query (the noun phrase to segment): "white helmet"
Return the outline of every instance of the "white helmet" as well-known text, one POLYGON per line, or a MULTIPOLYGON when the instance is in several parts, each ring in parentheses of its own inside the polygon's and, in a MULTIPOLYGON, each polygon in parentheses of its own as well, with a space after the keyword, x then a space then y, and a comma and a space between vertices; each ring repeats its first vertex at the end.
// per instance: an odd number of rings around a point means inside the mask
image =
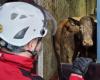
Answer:
POLYGON ((32 5, 24 2, 9 2, 11 3, 6 3, 0 7, 0 30, 1 28, 0 33, 0 38, 1 38, 8 43, 15 46, 23 46, 25 45, 33 39, 39 37, 43 37, 47 34, 46 21, 45 15, 42 9, 40 8, 38 8, 40 7, 36 5, 32 5))

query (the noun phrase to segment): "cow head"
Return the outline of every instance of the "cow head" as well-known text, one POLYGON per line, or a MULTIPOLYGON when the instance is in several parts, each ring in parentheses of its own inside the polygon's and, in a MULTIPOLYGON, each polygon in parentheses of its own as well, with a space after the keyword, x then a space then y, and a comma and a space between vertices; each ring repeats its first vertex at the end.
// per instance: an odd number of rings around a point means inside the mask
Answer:
POLYGON ((67 20, 65 25, 64 26, 66 27, 67 31, 74 33, 79 32, 79 21, 76 20, 70 17, 69 16, 68 20, 67 20))
POLYGON ((88 46, 86 47, 91 46, 93 45, 93 38, 92 40, 93 34, 93 19, 92 18, 88 16, 85 16, 81 18, 80 21, 80 30, 82 37, 82 42, 83 46, 88 46))

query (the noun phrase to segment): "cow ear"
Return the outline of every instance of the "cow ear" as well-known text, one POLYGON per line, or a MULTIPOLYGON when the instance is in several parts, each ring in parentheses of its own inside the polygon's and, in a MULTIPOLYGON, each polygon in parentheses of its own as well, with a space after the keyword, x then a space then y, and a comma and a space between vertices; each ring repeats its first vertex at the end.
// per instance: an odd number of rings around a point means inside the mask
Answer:
POLYGON ((79 21, 74 19, 71 17, 67 18, 72 21, 73 21, 73 24, 80 26, 80 22, 79 21))

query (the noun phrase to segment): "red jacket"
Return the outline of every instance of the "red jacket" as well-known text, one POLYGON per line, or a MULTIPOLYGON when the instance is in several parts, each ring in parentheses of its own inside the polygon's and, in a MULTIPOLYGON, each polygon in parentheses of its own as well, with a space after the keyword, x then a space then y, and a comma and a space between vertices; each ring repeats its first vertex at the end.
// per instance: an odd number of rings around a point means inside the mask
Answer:
POLYGON ((76 74, 71 74, 69 78, 69 80, 83 80, 85 79, 81 76, 76 74))
POLYGON ((31 72, 30 72, 33 67, 34 67, 33 64, 35 61, 35 59, 33 58, 29 58, 25 57, 12 54, 8 54, 3 52, 4 53, 0 52, 1 56, 0 57, 0 80, 37 80, 39 79, 34 79, 34 76, 37 76, 35 74, 31 74, 31 72))
MULTIPOLYGON (((0 57, 0 80, 42 80, 41 76, 40 78, 38 78, 34 79, 34 77, 38 75, 34 74, 31 74, 32 67, 33 68, 35 67, 33 65, 35 61, 36 61, 34 57, 33 58, 29 58, 25 57, 12 54, 8 54, 3 52, 0 52, 1 56, 0 57)), ((69 80, 83 80, 85 79, 81 78, 78 76, 71 74, 73 75, 71 75, 69 80)))

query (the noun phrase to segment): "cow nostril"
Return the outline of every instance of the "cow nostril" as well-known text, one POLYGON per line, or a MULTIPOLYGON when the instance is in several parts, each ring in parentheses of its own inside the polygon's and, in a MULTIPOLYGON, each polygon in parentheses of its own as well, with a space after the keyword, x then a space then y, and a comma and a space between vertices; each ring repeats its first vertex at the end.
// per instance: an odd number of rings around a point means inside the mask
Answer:
POLYGON ((90 41, 90 46, 92 46, 93 45, 93 41, 91 39, 90 41))
POLYGON ((85 47, 86 45, 86 41, 84 39, 83 44, 85 47))

